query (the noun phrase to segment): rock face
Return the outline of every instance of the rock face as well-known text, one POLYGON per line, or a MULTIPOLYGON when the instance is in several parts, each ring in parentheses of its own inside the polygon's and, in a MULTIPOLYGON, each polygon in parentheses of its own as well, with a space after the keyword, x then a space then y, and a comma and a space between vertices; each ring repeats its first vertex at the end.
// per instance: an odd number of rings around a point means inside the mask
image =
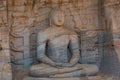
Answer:
MULTIPOLYGON (((19 69, 20 68, 28 67, 31 64, 37 61, 35 59, 36 47, 36 38, 38 31, 39 31, 48 27, 46 26, 49 26, 49 20, 48 18, 50 10, 51 12, 51 7, 59 6, 58 0, 53 0, 53 2, 49 3, 44 1, 36 0, 33 6, 33 2, 28 0, 24 1, 20 1, 14 0, 14 4, 11 3, 13 2, 9 2, 9 14, 10 12, 13 17, 10 17, 11 21, 10 23, 12 23, 10 41, 13 44, 9 45, 11 46, 12 62, 15 63, 14 66, 19 69), (55 1, 57 2, 54 2, 55 1), (18 8, 20 9, 17 9, 18 8)), ((81 63, 91 63, 99 65, 100 64, 100 60, 101 52, 99 55, 98 51, 99 51, 97 44, 99 44, 99 41, 97 35, 101 34, 95 30, 99 30, 98 19, 98 13, 97 0, 91 1, 93 0, 86 2, 86 0, 75 2, 73 1, 74 4, 73 4, 67 0, 64 1, 61 6, 61 7, 65 13, 65 26, 77 32, 78 34, 81 38, 81 49, 82 57, 81 63), (76 6, 77 5, 79 6, 76 6), (95 56, 92 56, 93 55, 95 56)))
POLYGON ((119 24, 120 20, 120 16, 119 11, 120 13, 120 7, 119 5, 120 1, 118 0, 106 0, 104 3, 104 15, 102 16, 103 18, 103 22, 105 22, 103 26, 106 27, 105 32, 104 42, 105 40, 104 48, 104 52, 102 62, 103 65, 101 65, 102 69, 103 72, 107 75, 114 76, 112 77, 116 80, 119 80, 120 78, 120 69, 119 71, 120 65, 120 26, 119 24))
POLYGON ((65 22, 64 20, 65 16, 63 11, 59 8, 55 8, 51 10, 49 18, 50 24, 50 26, 46 29, 42 30, 38 32, 37 41, 37 51, 36 60, 40 61, 39 62, 38 64, 30 66, 29 74, 30 74, 29 76, 37 78, 38 77, 43 78, 41 77, 52 78, 67 78, 72 77, 70 78, 85 76, 83 77, 87 76, 96 75, 98 73, 99 69, 96 65, 86 64, 80 64, 79 61, 82 57, 80 57, 79 43, 79 39, 76 33, 73 31, 67 28, 65 28, 64 23, 65 22))
POLYGON ((112 76, 119 80, 120 72, 119 67, 120 69, 120 35, 120 28, 119 23, 120 19, 119 17, 120 7, 119 5, 120 1, 118 0, 0 0, 0 41, 2 48, 0 48, 0 80, 12 80, 12 75, 14 80, 21 80, 24 76, 28 75, 28 69, 32 64, 36 64, 39 62, 36 60, 37 36, 38 32, 41 30, 46 29, 49 25, 49 13, 53 7, 61 7, 65 14, 65 24, 64 24, 67 28, 71 29, 76 32, 79 37, 80 41, 80 47, 81 57, 82 57, 79 61, 80 63, 84 64, 94 64, 98 65, 101 69, 101 72, 105 73, 107 75, 112 76))
POLYGON ((90 77, 78 78, 39 78, 37 79, 29 77, 25 78, 25 80, 62 80, 60 79, 65 80, 105 80, 99 76, 93 76, 95 77, 90 77))
POLYGON ((4 28, 5 27, 0 27, 0 80, 12 80, 12 70, 11 66, 10 55, 9 42, 9 33, 8 29, 4 28))

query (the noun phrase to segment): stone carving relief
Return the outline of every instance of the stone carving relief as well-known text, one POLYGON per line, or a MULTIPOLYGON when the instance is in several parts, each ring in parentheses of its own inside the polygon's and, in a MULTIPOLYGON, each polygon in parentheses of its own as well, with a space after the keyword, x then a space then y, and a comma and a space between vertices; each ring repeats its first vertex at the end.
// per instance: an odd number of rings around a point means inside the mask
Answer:
POLYGON ((120 45, 119 40, 120 38, 119 29, 120 31, 119 26, 119 21, 120 1, 118 0, 105 0, 106 2, 105 4, 104 2, 104 7, 105 11, 104 9, 105 12, 103 16, 104 20, 105 19, 104 23, 105 21, 105 26, 106 30, 104 40, 105 40, 104 47, 104 53, 103 57, 104 55, 102 62, 104 62, 102 66, 101 65, 102 70, 104 73, 109 75, 113 75, 113 80, 119 80, 120 78, 120 73, 119 69, 120 65, 120 59, 119 55, 120 57, 119 53, 120 54, 119 52, 120 48, 119 50, 120 46, 118 45, 120 45), (109 71, 107 70, 112 69, 114 70, 109 71), (115 66, 110 66, 110 65, 114 65, 115 66))
MULTIPOLYGON (((11 55, 12 63, 15 70, 20 70, 20 71, 33 64, 38 63, 38 62, 36 59, 36 52, 37 48, 36 45, 36 38, 39 31, 45 29, 49 27, 49 13, 52 9, 52 8, 57 6, 58 7, 60 6, 61 8, 65 14, 65 22, 64 26, 76 32, 77 32, 78 37, 80 38, 80 43, 82 44, 79 44, 80 46, 81 53, 83 57, 80 59, 83 59, 81 63, 91 63, 93 62, 94 64, 98 63, 98 62, 94 63, 94 60, 97 58, 95 54, 99 54, 97 49, 99 48, 94 44, 97 43, 98 39, 97 34, 98 25, 97 14, 97 7, 94 5, 97 4, 97 0, 93 1, 95 2, 88 1, 88 3, 84 0, 78 0, 78 1, 78 5, 74 5, 77 1, 73 2, 74 4, 73 4, 67 0, 64 1, 60 4, 62 5, 58 5, 54 4, 57 2, 50 3, 48 2, 44 2, 47 0, 36 0, 33 5, 33 1, 25 0, 17 1, 19 0, 14 0, 12 4, 12 1, 9 2, 9 8, 8 8, 10 15, 9 15, 11 23, 10 41, 11 55), (90 43, 89 39, 93 40, 90 43), (84 4, 88 4, 90 5, 82 5, 84 4), (91 59, 89 56, 87 55, 91 55, 91 59), (89 47, 87 46, 89 43, 89 47), (94 49, 92 48, 95 47, 94 49), (88 60, 87 58, 88 56, 88 60), (95 56, 92 56, 93 55, 95 56)), ((58 1, 57 3, 59 3, 58 1)), ((18 71, 17 73, 19 73, 18 71)))
POLYGON ((120 20, 120 13, 119 15, 120 11, 120 8, 119 10, 120 6, 116 6, 118 7, 113 7, 112 9, 113 13, 111 15, 112 26, 111 30, 112 28, 113 38, 113 44, 115 48, 115 50, 117 54, 119 60, 120 62, 120 55, 119 51, 120 45, 120 39, 119 41, 120 37, 120 28, 119 24, 120 20))
POLYGON ((78 77, 86 75, 88 76, 93 75, 95 75, 98 71, 99 70, 97 66, 96 65, 86 64, 80 64, 78 63, 80 58, 79 43, 77 35, 75 32, 68 29, 64 27, 64 14, 62 10, 58 9, 55 9, 51 11, 50 16, 50 23, 51 23, 50 27, 46 29, 39 32, 38 31, 37 42, 37 54, 36 56, 38 61, 42 62, 35 65, 31 66, 29 72, 30 76, 34 77, 32 78, 29 77, 24 79, 25 80, 32 80, 35 76, 37 80, 37 76, 38 77, 60 78, 78 77))
POLYGON ((119 33, 120 32, 120 28, 119 24, 120 18, 119 20, 120 15, 117 13, 120 13, 119 6, 118 9, 115 7, 117 9, 113 10, 113 15, 112 13, 111 17, 113 24, 112 23, 113 27, 112 26, 113 33, 119 33))
POLYGON ((0 80, 12 80, 12 70, 10 62, 10 57, 9 44, 9 34, 7 33, 9 33, 7 28, 3 27, 0 27, 0 80))
POLYGON ((82 80, 86 79, 91 80, 97 80, 90 75, 95 75, 98 71, 98 67, 100 67, 101 59, 103 59, 103 67, 106 73, 115 75, 115 77, 119 76, 120 49, 120 39, 119 41, 120 36, 119 32, 120 32, 119 20, 120 14, 119 16, 120 11, 119 8, 120 0, 0 0, 0 80, 42 80, 61 80, 61 77, 66 80, 82 80), (104 15, 105 22, 104 20, 105 25, 104 27, 106 30, 101 29, 101 25, 99 22, 99 17, 101 20, 104 15), (55 7, 60 9, 53 11, 55 7), (53 13, 49 18, 51 10, 53 13), (57 15, 57 17, 53 16, 53 14, 57 15), (64 23, 62 25, 62 19, 64 23), (79 77, 83 75, 85 77, 79 77), (104 45, 101 43, 105 42, 104 45), (101 14, 102 10, 104 12, 101 14), (58 20, 58 15, 60 17, 58 20), (102 40, 104 36, 104 41, 102 40), (104 52, 104 55, 101 54, 104 52), (100 12, 99 14, 99 10, 101 10, 100 12), (59 26, 63 26, 62 28, 59 26), (103 56, 104 58, 100 58, 103 56), (72 54, 77 53, 74 55, 72 54))

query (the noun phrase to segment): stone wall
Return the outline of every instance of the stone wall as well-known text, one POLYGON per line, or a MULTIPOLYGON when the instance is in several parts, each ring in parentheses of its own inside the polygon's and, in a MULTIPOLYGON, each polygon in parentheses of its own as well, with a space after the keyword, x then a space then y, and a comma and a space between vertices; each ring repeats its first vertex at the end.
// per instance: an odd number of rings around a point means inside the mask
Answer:
POLYGON ((9 29, 7 27, 7 13, 6 0, 0 0, 0 49, 1 47, 0 52, 0 80, 12 80, 12 72, 11 63, 10 56, 9 41, 9 29))
POLYGON ((35 63, 37 63, 36 58, 36 37, 38 32, 43 29, 49 27, 49 13, 52 8, 53 7, 57 6, 61 6, 62 9, 65 13, 65 27, 69 28, 77 32, 79 37, 80 37, 80 43, 81 48, 80 49, 82 57, 83 58, 79 61, 82 63, 84 63, 97 64, 99 67, 100 63, 102 54, 101 49, 101 42, 99 41, 103 40, 100 38, 102 29, 100 28, 98 18, 98 0, 75 0, 71 1, 67 0, 62 0, 65 1, 61 3, 56 0, 52 0, 52 2, 50 2, 46 0, 9 0, 8 3, 8 18, 10 30, 10 47, 11 61, 13 65, 13 71, 20 70, 20 72, 18 72, 19 75, 15 76, 18 78, 18 77, 21 78, 21 71, 23 71, 24 73, 24 69, 35 63))
POLYGON ((0 27, 0 43, 1 47, 0 54, 0 80, 12 80, 12 71, 11 64, 10 55, 9 42, 9 33, 8 29, 4 28, 5 27, 0 27))
MULTIPOLYGON (((35 38, 38 31, 49 26, 49 22, 48 17, 52 6, 56 6, 57 4, 58 3, 53 3, 51 4, 47 3, 44 1, 40 1, 38 0, 34 2, 34 6, 33 3, 33 1, 26 0, 22 1, 14 0, 14 2, 10 1, 9 2, 9 14, 11 26, 11 46, 12 61, 22 67, 22 65, 27 66, 31 65, 30 64, 33 60, 33 55, 35 58, 35 48, 36 44, 35 43, 36 39, 35 38), (30 62, 28 64, 28 61, 32 61, 30 62), (19 44, 18 42, 19 40, 19 44)), ((73 4, 67 2, 69 1, 65 1, 63 5, 62 3, 62 8, 64 11, 66 16, 65 20, 66 22, 65 26, 74 30, 79 33, 82 32, 81 36, 82 35, 84 35, 82 38, 84 43, 86 44, 85 37, 85 36, 89 38, 91 37, 95 37, 97 34, 98 33, 94 30, 100 27, 98 26, 97 9, 97 1, 95 0, 96 1, 91 0, 86 3, 86 0, 82 1, 84 2, 79 2, 77 7, 73 4), (89 33, 89 37, 88 35, 89 33)), ((95 45, 91 45, 95 42, 90 42, 90 46, 94 46, 95 45)), ((83 53, 85 51, 84 49, 83 53)), ((91 58, 92 60, 92 55, 91 58)), ((87 62, 86 60, 85 62, 87 62)))
POLYGON ((118 0, 63 0, 63 2, 58 2, 58 0, 0 0, 0 45, 2 46, 2 50, 0 50, 0 80, 12 80, 12 70, 13 72, 13 79, 16 80, 22 80, 23 76, 27 75, 27 69, 25 69, 29 67, 33 64, 37 64, 36 55, 36 39, 37 33, 41 30, 46 28, 49 27, 49 13, 53 7, 58 6, 60 6, 65 13, 65 27, 69 28, 75 31, 78 35, 80 39, 80 44, 81 48, 80 49, 82 58, 80 59, 80 63, 85 63, 96 64, 102 68, 101 69, 101 70, 105 75, 112 76, 116 79, 114 80, 120 79, 120 48, 120 28, 119 24, 120 20, 120 1, 118 0), (102 63, 101 66, 100 65, 102 59, 102 63), (11 69, 11 65, 12 63, 12 67, 11 69))
POLYGON ((120 20, 120 1, 118 0, 105 0, 104 4, 102 10, 103 8, 103 13, 102 18, 104 23, 103 23, 105 28, 105 32, 104 39, 105 43, 104 44, 104 53, 102 61, 103 65, 101 65, 103 69, 102 69, 105 74, 110 76, 114 76, 112 77, 116 79, 114 80, 119 80, 120 78, 120 68, 119 70, 120 66, 120 24, 119 26, 120 20))
MULTIPOLYGON (((80 63, 98 64, 96 65, 100 66, 101 60, 103 60, 102 69, 102 70, 105 74, 108 70, 106 68, 113 64, 112 64, 111 60, 117 59, 117 62, 119 58, 111 58, 114 54, 110 53, 113 55, 110 58, 108 53, 111 52, 111 45, 115 45, 116 48, 112 48, 115 49, 116 53, 119 53, 119 45, 117 45, 119 41, 118 36, 117 36, 119 32, 115 31, 119 29, 115 28, 112 29, 112 28, 110 23, 113 22, 114 27, 118 25, 119 22, 117 22, 119 18, 118 17, 119 15, 115 14, 120 12, 114 8, 110 7, 113 5, 113 6, 119 3, 117 0, 112 0, 115 1, 109 0, 105 0, 104 5, 103 4, 105 11, 105 15, 102 15, 103 25, 102 27, 100 21, 101 17, 99 9, 99 0, 63 0, 63 2, 58 2, 58 0, 47 0, 1 0, 0 3, 0 27, 6 27, 8 28, 3 28, 0 32, 3 37, 2 38, 0 37, 3 41, 2 44, 7 43, 5 42, 4 41, 4 35, 5 37, 5 41, 8 40, 8 43, 6 48, 5 46, 5 51, 7 47, 6 55, 7 54, 9 54, 6 59, 9 58, 8 62, 5 62, 7 66, 11 64, 12 64, 13 75, 13 79, 19 80, 18 79, 22 80, 20 79, 27 74, 26 68, 30 67, 32 64, 36 64, 37 63, 36 56, 36 39, 37 33, 41 30, 46 28, 49 27, 49 13, 53 7, 57 6, 61 7, 65 14, 65 27, 69 28, 75 31, 78 35, 80 39, 80 44, 81 48, 80 49, 82 58, 80 59, 80 63), (106 43, 104 45, 104 55, 103 59, 100 57, 102 57, 103 49, 103 38, 106 43), (110 48, 106 46, 109 46, 107 42, 111 43, 111 40, 113 44, 110 45, 110 48), (113 32, 114 34, 115 35, 111 36, 112 33, 107 34, 109 33, 107 32, 113 32), (103 37, 103 33, 105 33, 104 38, 103 37), (118 33, 114 33, 114 31, 116 32, 118 33), (9 45, 10 47, 9 49, 8 47, 9 45), (111 12, 109 11, 114 10, 111 12), (110 16, 113 15, 113 17, 110 16), (110 65, 109 66, 105 66, 108 65, 110 65), (5 33, 8 32, 10 33, 5 33), (7 35, 7 40, 6 38, 7 35), (110 37, 105 37, 108 36, 110 37)), ((111 73, 115 71, 114 69, 111 73)), ((7 69, 11 70, 10 68, 7 69)), ((3 60, 1 57, 0 60, 2 59, 3 60)), ((3 65, 3 63, 0 64, 3 65)))

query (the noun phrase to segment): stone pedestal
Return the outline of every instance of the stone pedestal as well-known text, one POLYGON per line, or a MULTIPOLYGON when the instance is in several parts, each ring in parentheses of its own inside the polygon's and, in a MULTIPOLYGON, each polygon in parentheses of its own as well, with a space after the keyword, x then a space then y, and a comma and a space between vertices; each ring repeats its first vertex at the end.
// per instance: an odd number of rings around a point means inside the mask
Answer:
POLYGON ((74 78, 36 78, 30 77, 26 77, 22 80, 105 80, 100 76, 93 76, 91 77, 86 77, 74 78))

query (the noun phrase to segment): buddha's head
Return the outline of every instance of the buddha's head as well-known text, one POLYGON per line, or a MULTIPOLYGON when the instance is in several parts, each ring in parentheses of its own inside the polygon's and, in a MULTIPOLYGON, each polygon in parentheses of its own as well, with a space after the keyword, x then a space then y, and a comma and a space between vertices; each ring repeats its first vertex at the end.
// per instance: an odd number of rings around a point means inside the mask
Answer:
POLYGON ((57 26, 58 27, 62 27, 60 26, 64 25, 64 14, 62 10, 58 9, 53 9, 50 14, 50 20, 51 24, 57 26))

